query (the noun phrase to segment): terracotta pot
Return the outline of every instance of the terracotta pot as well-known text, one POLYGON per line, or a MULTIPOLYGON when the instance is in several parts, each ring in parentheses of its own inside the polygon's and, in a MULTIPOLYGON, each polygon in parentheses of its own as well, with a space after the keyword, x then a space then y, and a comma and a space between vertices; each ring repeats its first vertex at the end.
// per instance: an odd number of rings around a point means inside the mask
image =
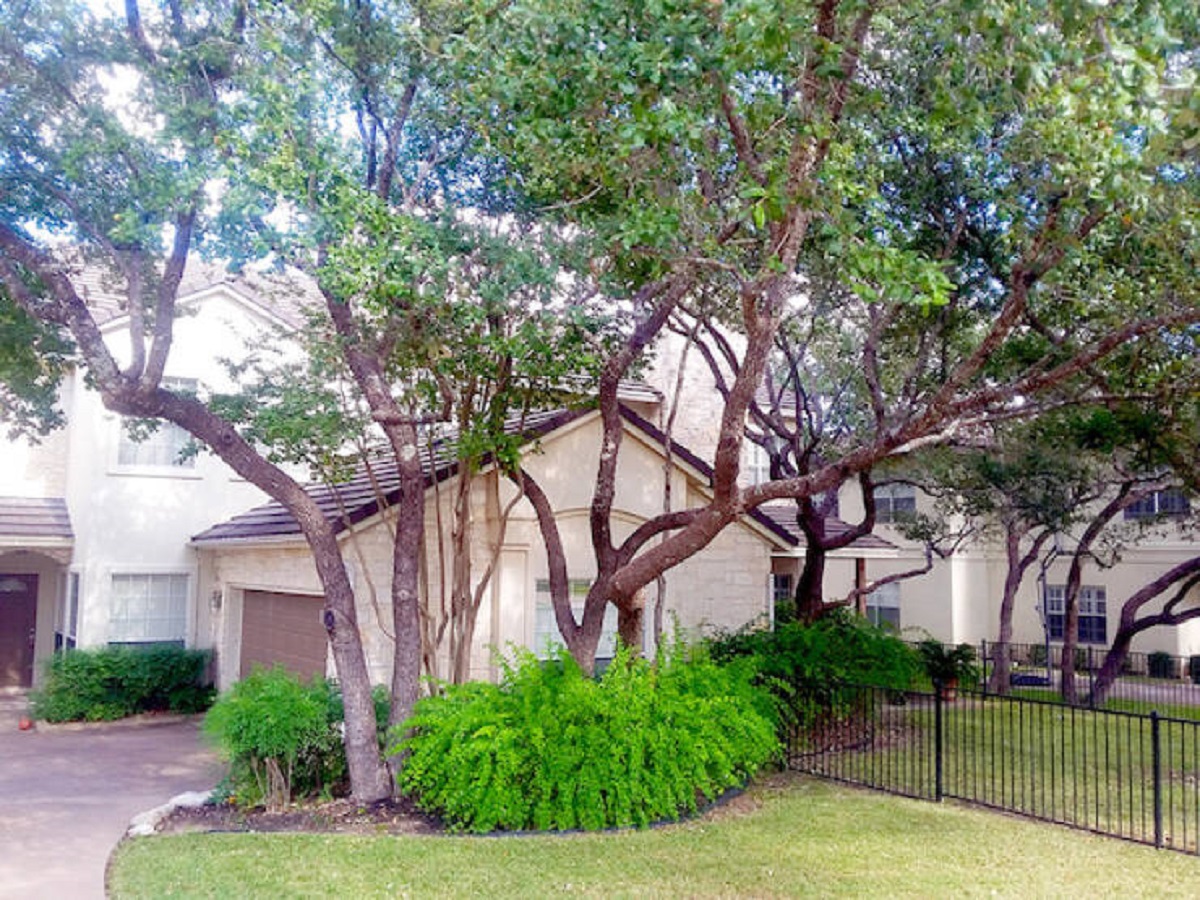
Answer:
POLYGON ((20 731, 28 731, 33 729, 34 723, 32 719, 28 717, 20 717, 18 725, 20 731))

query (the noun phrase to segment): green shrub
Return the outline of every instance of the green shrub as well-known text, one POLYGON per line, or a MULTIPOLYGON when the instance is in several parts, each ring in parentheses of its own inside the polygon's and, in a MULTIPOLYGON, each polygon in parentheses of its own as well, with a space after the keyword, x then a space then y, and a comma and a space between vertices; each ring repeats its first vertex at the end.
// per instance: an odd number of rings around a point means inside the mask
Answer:
POLYGON ((1188 658, 1188 674, 1193 684, 1200 684, 1200 655, 1193 655, 1188 658))
POLYGON ((108 648, 74 650, 54 656, 47 665, 43 685, 31 695, 35 716, 52 722, 113 720, 147 711, 200 712, 211 704, 214 692, 208 674, 211 655, 208 651, 168 647, 108 648))
POLYGON ((1174 657, 1170 654, 1163 651, 1156 651, 1148 654, 1148 675, 1153 678, 1172 679, 1179 677, 1174 657))
POLYGON ((836 610, 812 623, 795 622, 779 625, 774 631, 746 630, 713 638, 708 643, 713 659, 721 663, 744 657, 751 658, 761 680, 786 696, 795 693, 819 696, 849 684, 866 684, 901 690, 909 688, 921 670, 915 651, 891 632, 871 624, 861 617, 844 610, 836 610))
POLYGON ((397 748, 409 754, 400 776, 401 787, 424 809, 440 816, 453 829, 479 832, 642 826, 696 810, 698 798, 710 798, 744 781, 779 752, 768 700, 752 687, 748 667, 719 668, 701 654, 689 654, 679 645, 667 648, 654 664, 620 651, 599 681, 587 678, 568 655, 546 665, 526 651, 504 665, 501 685, 476 683, 447 687, 443 695, 422 699, 404 727, 412 732, 397 748))
MULTIPOLYGON (((306 685, 280 667, 267 670, 259 668, 220 697, 206 716, 204 729, 230 762, 228 791, 243 807, 261 804, 276 810, 298 796, 331 795, 346 778, 346 763, 340 725, 343 718, 342 699, 337 687, 318 676, 306 685)), ((384 724, 387 719, 387 694, 378 688, 375 693, 377 715, 384 724)))

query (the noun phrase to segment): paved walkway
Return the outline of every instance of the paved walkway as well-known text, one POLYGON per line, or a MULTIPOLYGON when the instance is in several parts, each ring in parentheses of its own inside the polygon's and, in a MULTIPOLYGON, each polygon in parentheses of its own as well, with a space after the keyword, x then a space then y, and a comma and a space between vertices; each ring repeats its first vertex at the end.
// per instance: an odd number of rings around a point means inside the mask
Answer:
POLYGON ((90 725, 43 726, 32 732, 20 732, 17 723, 26 706, 23 695, 0 694, 0 898, 104 898, 104 873, 108 857, 134 815, 158 806, 180 792, 209 789, 221 778, 222 766, 200 738, 198 719, 171 717, 156 720, 90 725))

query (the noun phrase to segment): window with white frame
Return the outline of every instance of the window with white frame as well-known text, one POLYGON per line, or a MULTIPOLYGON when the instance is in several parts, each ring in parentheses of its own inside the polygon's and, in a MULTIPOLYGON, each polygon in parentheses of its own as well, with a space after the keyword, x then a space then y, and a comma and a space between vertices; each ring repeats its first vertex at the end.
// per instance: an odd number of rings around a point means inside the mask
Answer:
POLYGON ((773 600, 775 604, 793 602, 795 597, 794 579, 792 573, 772 573, 771 578, 773 600))
POLYGON ((770 481, 770 459, 767 450, 763 447, 747 439, 743 442, 745 463, 743 467, 743 481, 748 485, 758 485, 770 481))
POLYGON ((1178 488, 1171 488, 1152 492, 1124 509, 1124 519, 1129 520, 1140 520, 1164 517, 1180 517, 1188 515, 1191 511, 1189 498, 1178 488))
POLYGON ((56 617, 55 651, 63 651, 75 648, 77 641, 78 614, 80 587, 80 573, 71 572, 67 574, 56 617))
POLYGON ((866 612, 868 620, 875 626, 884 626, 899 630, 901 626, 900 603, 900 582, 891 582, 877 588, 868 594, 866 600, 866 612))
POLYGON ((183 646, 186 640, 189 579, 188 574, 172 573, 122 573, 111 576, 110 597, 109 644, 171 644, 183 646))
MULTIPOLYGON (((533 650, 540 660, 554 657, 564 645, 555 619, 548 579, 538 579, 536 583, 536 606, 533 650)), ((596 654, 598 660, 609 660, 615 655, 617 632, 617 610, 612 604, 608 604, 605 611, 602 632, 596 654)), ((584 602, 591 585, 589 580, 571 579, 569 583, 569 594, 573 613, 577 623, 582 621, 584 602)))
MULTIPOLYGON (((172 422, 158 421, 151 431, 132 436, 125 422, 121 423, 117 462, 119 466, 133 468, 190 469, 195 467, 195 454, 192 450, 194 438, 185 430, 172 422)), ((195 393, 199 383, 194 379, 164 378, 161 385, 168 390, 195 393)))
MULTIPOLYGON (((1079 609, 1078 642, 1088 644, 1107 644, 1107 625, 1106 592, 1103 586, 1085 585, 1080 588, 1079 609)), ((1065 632, 1065 585, 1048 585, 1046 591, 1047 623, 1051 640, 1063 640, 1065 632)))
POLYGON ((874 491, 877 523, 896 523, 911 520, 916 514, 916 495, 914 486, 903 484, 890 484, 876 487, 874 491))

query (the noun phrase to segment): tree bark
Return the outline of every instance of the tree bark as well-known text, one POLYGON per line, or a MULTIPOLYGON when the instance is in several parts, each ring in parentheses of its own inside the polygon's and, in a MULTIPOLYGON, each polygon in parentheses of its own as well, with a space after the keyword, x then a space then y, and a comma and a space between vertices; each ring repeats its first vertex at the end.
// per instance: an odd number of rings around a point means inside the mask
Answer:
POLYGON ((1090 706, 1102 705, 1120 672, 1134 637, 1141 632, 1160 625, 1174 626, 1200 616, 1200 604, 1179 612, 1177 608, 1200 582, 1200 555, 1177 565, 1137 591, 1123 604, 1117 633, 1094 681, 1088 700, 1090 706), (1159 613, 1139 617, 1142 608, 1161 594, 1181 582, 1180 587, 1159 613))

